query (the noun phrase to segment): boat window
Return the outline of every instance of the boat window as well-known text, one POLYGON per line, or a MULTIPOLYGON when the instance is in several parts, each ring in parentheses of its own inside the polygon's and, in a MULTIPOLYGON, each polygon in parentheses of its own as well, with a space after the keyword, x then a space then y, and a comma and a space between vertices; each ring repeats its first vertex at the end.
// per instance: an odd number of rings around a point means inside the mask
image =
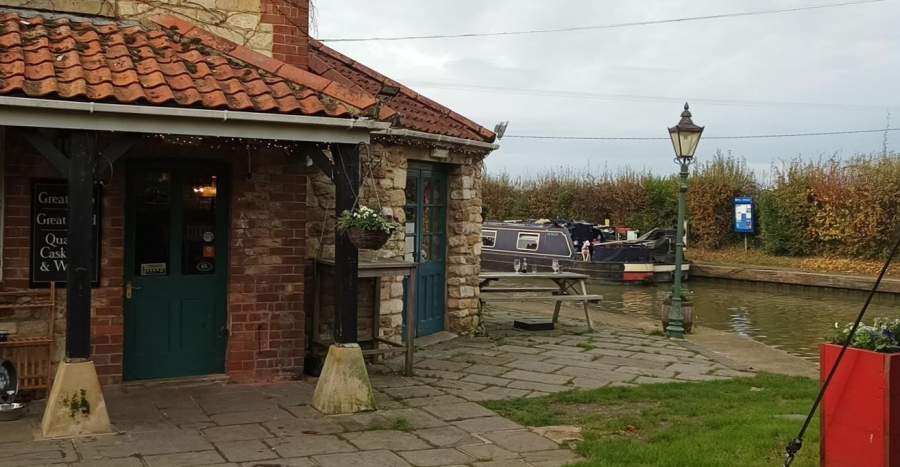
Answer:
POLYGON ((537 251, 540 238, 540 235, 535 233, 518 233, 517 244, 517 250, 537 251))
POLYGON ((484 230, 482 233, 482 248, 492 248, 495 246, 497 233, 496 231, 492 231, 484 230))

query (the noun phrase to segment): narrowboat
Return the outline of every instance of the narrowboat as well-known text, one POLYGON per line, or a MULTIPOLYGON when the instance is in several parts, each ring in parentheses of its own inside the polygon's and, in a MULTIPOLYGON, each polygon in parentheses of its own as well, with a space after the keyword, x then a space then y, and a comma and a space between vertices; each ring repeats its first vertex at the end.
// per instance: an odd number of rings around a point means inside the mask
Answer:
MULTIPOLYGON (((654 229, 634 240, 608 241, 603 228, 582 222, 557 220, 542 222, 483 222, 481 258, 482 268, 492 271, 513 271, 515 259, 525 260, 529 266, 536 265, 542 272, 551 269, 553 261, 557 261, 563 270, 586 274, 599 281, 609 283, 666 283, 674 281, 676 231, 672 229, 654 229), (584 242, 588 242, 587 255, 583 253, 584 242)), ((687 280, 691 264, 686 260, 682 266, 682 280, 687 280)))

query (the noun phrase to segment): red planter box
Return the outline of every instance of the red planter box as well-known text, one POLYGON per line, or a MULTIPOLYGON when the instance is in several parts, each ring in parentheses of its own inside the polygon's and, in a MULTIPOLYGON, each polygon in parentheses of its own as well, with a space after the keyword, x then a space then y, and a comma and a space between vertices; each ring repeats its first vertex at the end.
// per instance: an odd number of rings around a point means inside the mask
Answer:
MULTIPOLYGON (((900 353, 888 354, 849 348, 825 394, 820 411, 820 467, 900 467, 900 353)), ((824 382, 833 367, 841 348, 837 345, 824 344, 820 346, 820 381, 824 382)))

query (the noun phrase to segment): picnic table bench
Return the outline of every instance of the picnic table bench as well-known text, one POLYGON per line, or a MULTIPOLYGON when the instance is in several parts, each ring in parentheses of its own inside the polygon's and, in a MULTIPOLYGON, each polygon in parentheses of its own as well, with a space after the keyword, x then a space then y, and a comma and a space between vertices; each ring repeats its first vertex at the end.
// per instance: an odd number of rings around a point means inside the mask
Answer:
POLYGON ((587 294, 586 280, 590 277, 584 274, 568 272, 555 273, 551 272, 524 273, 508 272, 482 272, 479 277, 480 301, 508 302, 542 300, 553 301, 555 305, 553 317, 553 324, 557 322, 561 308, 562 302, 582 302, 586 320, 590 331, 594 331, 593 323, 589 313, 589 306, 591 302, 598 303, 604 299, 602 295, 587 294), (555 287, 530 287, 526 286, 508 287, 498 287, 490 285, 504 279, 536 279, 554 282, 555 287))

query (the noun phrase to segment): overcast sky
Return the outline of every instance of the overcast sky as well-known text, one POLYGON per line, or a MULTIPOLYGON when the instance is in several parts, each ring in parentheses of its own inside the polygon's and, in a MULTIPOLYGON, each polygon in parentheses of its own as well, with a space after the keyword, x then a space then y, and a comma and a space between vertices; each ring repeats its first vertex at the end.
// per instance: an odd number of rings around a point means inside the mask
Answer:
MULTIPOLYGON (((885 128, 888 108, 893 112, 892 128, 900 126, 900 0, 885 2, 790 13, 570 33, 393 42, 329 43, 332 47, 490 128, 502 120, 509 120, 508 135, 667 137, 666 128, 677 123, 683 104, 450 90, 416 85, 426 82, 564 91, 569 92, 723 100, 766 101, 873 106, 872 110, 836 110, 795 106, 782 108, 692 103, 695 124, 707 126, 704 136, 719 136, 817 132, 885 128)), ((833 3, 839 0, 531 0, 321 0, 317 1, 319 38, 421 35, 539 29, 643 21, 833 3)), ((665 174, 676 170, 670 141, 539 141, 508 138, 499 141, 501 148, 487 159, 489 172, 534 173, 553 167, 631 167, 665 174)), ((744 157, 758 170, 766 170, 774 160, 823 154, 882 151, 884 132, 860 135, 750 140, 701 140, 697 160, 707 160, 719 149, 744 157)), ((890 132, 889 149, 900 150, 900 133, 890 132)))

